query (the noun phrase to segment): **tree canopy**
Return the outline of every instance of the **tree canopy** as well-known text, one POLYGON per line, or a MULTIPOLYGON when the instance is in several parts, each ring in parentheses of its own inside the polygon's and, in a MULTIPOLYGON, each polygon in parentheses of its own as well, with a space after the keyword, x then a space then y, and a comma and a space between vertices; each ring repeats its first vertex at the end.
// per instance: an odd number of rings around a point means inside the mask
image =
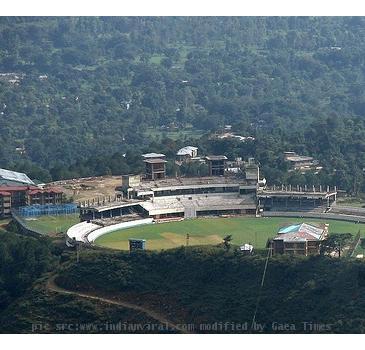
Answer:
MULTIPOLYGON (((230 156, 255 157, 261 163, 263 175, 272 183, 312 184, 319 183, 334 185, 353 193, 364 192, 363 169, 365 165, 364 84, 365 56, 364 19, 360 17, 1 17, 0 25, 0 166, 28 172, 33 177, 46 181, 81 176, 135 172, 141 168, 138 155, 154 149, 165 152, 171 157, 178 148, 191 143, 197 144, 203 153, 226 153, 230 156), (282 152, 289 150, 318 158, 324 170, 318 175, 289 174, 283 165, 282 152), (255 137, 255 142, 212 141, 207 134, 218 130, 229 123, 237 133, 255 137), (152 137, 148 130, 161 130, 172 124, 181 129, 200 131, 200 137, 173 138, 161 131, 158 137, 152 137)), ((187 169, 193 174, 197 169, 187 169)))

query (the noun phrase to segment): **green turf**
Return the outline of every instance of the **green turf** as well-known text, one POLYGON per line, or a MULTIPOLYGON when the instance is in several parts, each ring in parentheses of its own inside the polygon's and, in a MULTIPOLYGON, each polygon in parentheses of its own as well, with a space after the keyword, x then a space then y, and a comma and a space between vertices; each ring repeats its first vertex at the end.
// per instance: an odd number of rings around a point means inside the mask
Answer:
MULTIPOLYGON (((96 244, 116 249, 128 249, 128 238, 138 238, 147 240, 147 249, 157 250, 173 248, 186 244, 186 235, 188 232, 190 236, 189 245, 216 244, 221 243, 223 237, 229 234, 233 237, 232 243, 237 245, 245 243, 251 243, 257 248, 264 248, 268 238, 274 237, 279 228, 288 224, 302 222, 304 219, 286 218, 264 218, 242 217, 237 217, 233 218, 209 218, 189 220, 160 224, 147 225, 134 228, 116 231, 101 237, 96 240, 96 244)), ((306 223, 325 222, 330 224, 329 229, 330 233, 343 233, 347 232, 355 234, 359 231, 365 236, 365 224, 357 224, 348 222, 333 220, 326 220, 306 219, 306 223)))
POLYGON ((45 216, 43 216, 28 218, 30 219, 23 219, 23 220, 28 228, 40 233, 45 234, 55 233, 60 232, 64 232, 70 227, 75 224, 80 222, 78 214, 74 214, 70 215, 45 216))

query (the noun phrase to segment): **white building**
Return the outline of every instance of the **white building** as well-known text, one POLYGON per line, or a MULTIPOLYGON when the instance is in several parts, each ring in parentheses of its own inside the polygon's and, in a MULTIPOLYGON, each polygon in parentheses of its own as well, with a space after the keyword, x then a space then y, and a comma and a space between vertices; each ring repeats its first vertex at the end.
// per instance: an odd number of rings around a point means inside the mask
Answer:
POLYGON ((177 159, 178 161, 182 161, 193 158, 196 158, 198 153, 198 148, 193 146, 187 146, 178 150, 177 155, 176 153, 177 159))
POLYGON ((153 153, 147 153, 142 155, 142 157, 144 160, 153 159, 164 159, 166 157, 165 154, 160 153, 156 153, 152 152, 153 153))

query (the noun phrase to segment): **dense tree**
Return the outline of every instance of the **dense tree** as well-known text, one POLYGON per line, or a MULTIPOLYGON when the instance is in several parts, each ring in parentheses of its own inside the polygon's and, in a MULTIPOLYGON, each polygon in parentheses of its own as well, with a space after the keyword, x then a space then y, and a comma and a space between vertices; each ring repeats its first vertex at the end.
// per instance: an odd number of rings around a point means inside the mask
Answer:
MULTIPOLYGON (((0 167, 22 169, 43 180, 108 173, 117 174, 137 171, 142 167, 137 157, 149 149, 153 137, 146 131, 151 127, 158 129, 174 124, 180 129, 192 127, 204 134, 220 130, 224 124, 231 124, 236 132, 255 137, 255 143, 213 142, 204 135, 198 140, 191 140, 207 153, 225 153, 230 157, 256 157, 261 164, 263 174, 272 183, 312 184, 323 183, 334 185, 355 194, 365 191, 362 171, 365 167, 364 80, 364 33, 361 29, 361 18, 285 17, 142 17, 13 17, 2 17, 0 21, 0 73, 15 73, 0 79, 0 167), (288 149, 318 158, 324 170, 319 174, 289 174, 281 154, 288 149), (132 150, 137 156, 122 158, 116 154, 128 154, 132 150), (21 154, 15 149, 24 146, 26 151, 21 154), (93 163, 92 158, 107 160, 93 163)), ((166 152, 171 160, 177 148, 184 145, 184 139, 174 144, 161 131, 153 150, 166 152)))
POLYGON ((321 246, 321 253, 324 254, 334 254, 339 257, 341 257, 342 253, 343 253, 344 249, 348 248, 349 244, 351 243, 353 239, 353 235, 350 233, 334 233, 324 240, 321 246))

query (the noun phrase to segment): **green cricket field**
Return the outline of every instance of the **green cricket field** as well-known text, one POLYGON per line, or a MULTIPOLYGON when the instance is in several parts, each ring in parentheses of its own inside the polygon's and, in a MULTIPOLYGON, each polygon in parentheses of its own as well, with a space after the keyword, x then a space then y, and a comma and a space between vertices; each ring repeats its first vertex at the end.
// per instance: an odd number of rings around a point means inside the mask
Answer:
POLYGON ((222 242, 222 238, 228 235, 232 235, 232 244, 239 245, 246 243, 252 243, 256 249, 265 247, 267 239, 275 236, 279 228, 288 224, 304 222, 309 223, 328 223, 330 233, 350 233, 355 234, 360 230, 361 234, 365 235, 365 224, 358 224, 350 222, 331 220, 301 219, 291 218, 265 218, 243 217, 234 217, 232 218, 205 218, 158 224, 151 224, 128 229, 121 230, 109 233, 98 238, 95 243, 98 245, 115 249, 128 250, 128 238, 146 239, 146 249, 153 250, 157 250, 173 248, 186 245, 187 241, 187 234, 189 234, 189 245, 215 245, 222 242))

